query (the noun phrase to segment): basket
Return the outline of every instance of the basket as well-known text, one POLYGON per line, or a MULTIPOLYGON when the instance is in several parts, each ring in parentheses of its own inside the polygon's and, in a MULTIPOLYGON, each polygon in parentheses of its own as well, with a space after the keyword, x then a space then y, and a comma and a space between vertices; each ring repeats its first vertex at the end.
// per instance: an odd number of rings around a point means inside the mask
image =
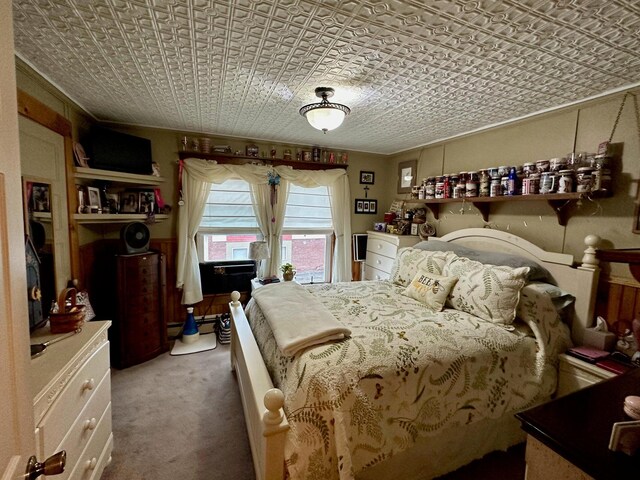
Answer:
POLYGON ((77 292, 75 288, 67 288, 62 291, 59 296, 58 303, 60 311, 57 313, 50 313, 50 329, 51 333, 65 333, 74 331, 82 327, 85 321, 85 306, 76 304, 77 292), (67 301, 71 302, 67 305, 67 301))

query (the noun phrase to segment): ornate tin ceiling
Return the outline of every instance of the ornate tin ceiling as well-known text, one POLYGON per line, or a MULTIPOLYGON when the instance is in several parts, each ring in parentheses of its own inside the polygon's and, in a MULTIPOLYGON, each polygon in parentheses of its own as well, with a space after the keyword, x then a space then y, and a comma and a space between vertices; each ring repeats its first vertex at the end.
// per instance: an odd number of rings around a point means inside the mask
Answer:
POLYGON ((355 1, 269 0, 13 0, 16 53, 99 120, 172 129, 384 153, 395 152, 582 99, 640 82, 640 4, 637 0, 473 1, 363 0, 355 1), (313 92, 316 86, 331 86, 337 91, 332 101, 348 105, 353 111, 340 128, 325 135, 311 127, 297 112, 302 105, 318 101, 313 92))

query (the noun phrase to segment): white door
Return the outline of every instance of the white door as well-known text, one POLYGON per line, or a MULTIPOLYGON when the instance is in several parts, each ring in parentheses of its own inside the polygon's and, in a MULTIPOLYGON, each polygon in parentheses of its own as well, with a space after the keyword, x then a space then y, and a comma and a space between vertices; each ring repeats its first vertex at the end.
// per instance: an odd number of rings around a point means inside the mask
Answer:
POLYGON ((32 398, 28 385, 29 353, 29 341, 23 219, 22 214, 22 197, 16 93, 11 1, 0 1, 0 413, 0 480, 11 480, 22 478, 29 456, 35 451, 32 398))

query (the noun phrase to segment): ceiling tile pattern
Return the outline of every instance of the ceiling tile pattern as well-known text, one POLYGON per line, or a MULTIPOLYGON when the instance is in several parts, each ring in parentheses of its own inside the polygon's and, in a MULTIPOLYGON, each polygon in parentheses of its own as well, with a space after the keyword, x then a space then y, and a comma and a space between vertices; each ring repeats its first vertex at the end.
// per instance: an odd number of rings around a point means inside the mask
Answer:
POLYGON ((16 53, 101 121, 144 125, 180 130, 383 153, 396 152, 640 82, 640 3, 636 0, 469 1, 367 0, 13 0, 16 53), (313 90, 318 86, 331 86, 337 90, 332 100, 349 106, 353 111, 340 128, 325 135, 309 126, 298 113, 300 106, 317 101, 313 90))

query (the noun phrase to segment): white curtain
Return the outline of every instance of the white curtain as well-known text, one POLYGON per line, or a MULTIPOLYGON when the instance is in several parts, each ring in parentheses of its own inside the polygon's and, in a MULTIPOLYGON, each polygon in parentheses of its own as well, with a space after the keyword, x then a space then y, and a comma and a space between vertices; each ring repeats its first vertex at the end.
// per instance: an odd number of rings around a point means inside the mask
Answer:
POLYGON ((320 170, 296 170, 287 166, 238 165, 220 164, 199 159, 186 159, 183 163, 182 187, 184 204, 179 207, 178 232, 177 287, 183 289, 182 303, 187 305, 201 302, 202 297, 195 237, 201 220, 212 183, 222 183, 228 179, 237 178, 245 180, 252 186, 251 191, 259 226, 268 243, 271 254, 271 259, 265 269, 270 275, 274 275, 281 260, 281 234, 289 187, 289 183, 308 188, 327 185, 330 195, 333 224, 336 237, 332 281, 349 281, 351 276, 350 253, 350 194, 347 173, 342 169, 320 170), (277 201, 272 209, 270 200, 271 188, 268 183, 268 173, 275 170, 281 178, 277 201))

